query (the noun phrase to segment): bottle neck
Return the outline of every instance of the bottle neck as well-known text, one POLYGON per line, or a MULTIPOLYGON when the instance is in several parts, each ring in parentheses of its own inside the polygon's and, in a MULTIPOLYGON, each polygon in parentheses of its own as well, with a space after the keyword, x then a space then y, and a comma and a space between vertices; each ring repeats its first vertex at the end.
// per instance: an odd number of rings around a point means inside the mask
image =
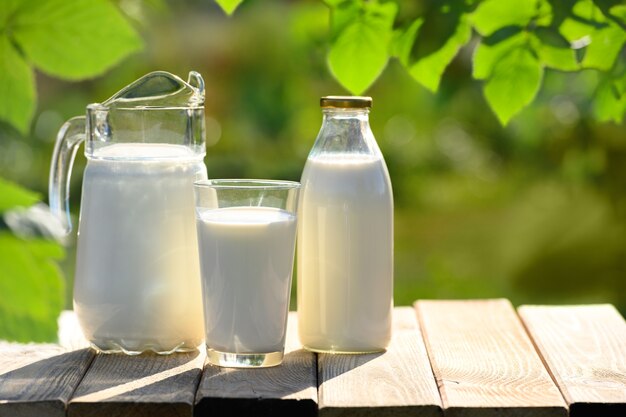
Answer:
POLYGON ((369 126, 369 109, 365 108, 325 108, 322 110, 324 118, 324 121, 333 121, 352 120, 357 121, 369 126))
POLYGON ((310 156, 315 156, 320 154, 339 153, 348 153, 374 155, 378 155, 380 152, 375 140, 369 124, 369 109, 360 108, 356 109, 352 108, 323 108, 323 121, 321 129, 311 152, 310 156))

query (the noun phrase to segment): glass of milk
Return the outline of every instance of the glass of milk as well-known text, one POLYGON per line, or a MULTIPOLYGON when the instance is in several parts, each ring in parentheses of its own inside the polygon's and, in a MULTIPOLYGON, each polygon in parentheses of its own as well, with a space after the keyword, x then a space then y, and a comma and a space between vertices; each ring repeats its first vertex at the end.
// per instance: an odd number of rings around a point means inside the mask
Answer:
POLYGON ((208 360, 213 364, 228 367, 267 367, 281 364, 283 357, 297 227, 296 212, 300 183, 285 181, 231 179, 195 181, 196 217, 204 308, 205 331, 208 360))

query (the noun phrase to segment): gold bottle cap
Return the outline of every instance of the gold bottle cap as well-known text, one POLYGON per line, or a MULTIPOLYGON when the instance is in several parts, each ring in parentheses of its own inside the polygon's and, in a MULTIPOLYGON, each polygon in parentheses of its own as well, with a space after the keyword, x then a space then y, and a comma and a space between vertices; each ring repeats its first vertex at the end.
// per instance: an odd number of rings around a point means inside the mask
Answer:
POLYGON ((325 96, 320 99, 320 107, 325 108, 372 108, 372 98, 364 96, 325 96))

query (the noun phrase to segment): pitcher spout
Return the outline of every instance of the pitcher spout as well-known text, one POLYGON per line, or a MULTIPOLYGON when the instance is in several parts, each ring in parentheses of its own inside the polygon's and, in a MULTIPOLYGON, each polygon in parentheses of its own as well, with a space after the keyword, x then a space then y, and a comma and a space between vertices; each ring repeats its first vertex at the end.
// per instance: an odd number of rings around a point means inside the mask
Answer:
POLYGON ((203 105, 205 97, 205 85, 202 77, 197 71, 190 71, 187 83, 176 75, 163 71, 155 71, 145 75, 122 89, 111 97, 100 104, 92 105, 102 108, 143 108, 186 107, 195 108, 203 105))

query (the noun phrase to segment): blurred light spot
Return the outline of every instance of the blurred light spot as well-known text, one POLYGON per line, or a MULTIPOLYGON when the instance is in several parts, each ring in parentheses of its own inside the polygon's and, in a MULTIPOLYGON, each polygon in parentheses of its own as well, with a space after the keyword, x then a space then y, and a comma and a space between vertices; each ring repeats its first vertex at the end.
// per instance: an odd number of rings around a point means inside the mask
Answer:
POLYGON ((442 153, 454 162, 464 164, 472 154, 473 148, 472 138, 459 126, 455 122, 443 122, 436 133, 436 142, 437 146, 442 153))
POLYGON ((571 45, 572 49, 580 49, 585 47, 591 44, 591 39, 589 35, 586 35, 581 38, 572 42, 571 41, 571 45))
POLYGON ((31 148, 26 144, 18 140, 12 140, 4 146, 0 148, 0 163, 2 166, 3 171, 10 172, 12 176, 23 176, 31 172, 33 160, 33 153, 31 148))
POLYGON ((483 146, 473 137, 454 121, 443 121, 435 133, 435 143, 440 152, 449 159, 455 169, 461 172, 469 173, 480 179, 490 181, 495 180, 498 175, 498 167, 500 163, 499 159, 496 154, 483 146))
POLYGON ((141 0, 122 0, 119 2, 119 6, 124 12, 126 14, 132 18, 140 22, 145 22, 145 17, 142 5, 141 0))
POLYGON ((550 103, 550 108, 552 112, 556 118, 561 124, 568 125, 573 125, 579 120, 580 116, 579 112, 575 104, 570 100, 562 96, 557 96, 552 99, 550 103))
POLYGON ((10 229, 17 235, 24 238, 35 237, 42 237, 55 240, 61 243, 65 243, 65 234, 64 227, 54 214, 50 211, 48 206, 42 202, 28 208, 19 208, 7 211, 3 216, 5 222, 10 229))
POLYGON ((62 125, 64 121, 62 117, 58 112, 51 110, 46 110, 41 113, 37 119, 34 130, 35 136, 39 139, 46 142, 55 142, 56 134, 62 125))
POLYGON ((218 143, 221 137, 222 131, 221 124, 215 119, 211 117, 206 117, 205 120, 206 140, 206 144, 208 147, 213 146, 218 143))
POLYGON ((399 114, 394 116, 387 121, 384 128, 384 140, 395 146, 402 146, 407 144, 415 138, 416 132, 413 121, 403 115, 399 114))

